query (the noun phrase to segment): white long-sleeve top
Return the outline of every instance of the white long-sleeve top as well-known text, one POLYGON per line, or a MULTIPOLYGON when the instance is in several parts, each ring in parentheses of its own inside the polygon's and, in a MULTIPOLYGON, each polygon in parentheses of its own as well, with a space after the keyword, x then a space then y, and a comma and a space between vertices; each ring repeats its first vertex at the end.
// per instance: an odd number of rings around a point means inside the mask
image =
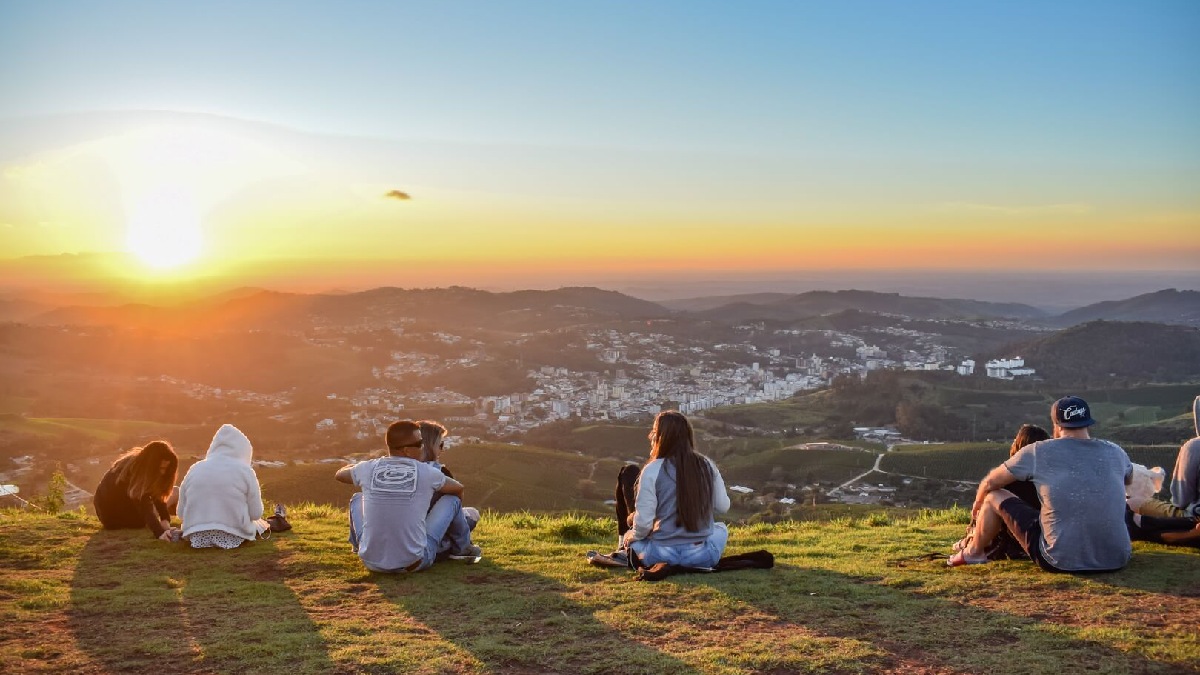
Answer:
MULTIPOLYGON (((645 466, 639 475, 635 504, 635 511, 633 527, 634 539, 651 539, 657 543, 665 545, 687 544, 707 539, 711 532, 714 520, 711 516, 706 523, 702 524, 699 532, 691 532, 677 524, 676 483, 674 467, 670 462, 658 458, 645 466)), ((713 484, 713 514, 728 512, 730 502, 723 479, 714 462, 705 457, 711 469, 713 484)))

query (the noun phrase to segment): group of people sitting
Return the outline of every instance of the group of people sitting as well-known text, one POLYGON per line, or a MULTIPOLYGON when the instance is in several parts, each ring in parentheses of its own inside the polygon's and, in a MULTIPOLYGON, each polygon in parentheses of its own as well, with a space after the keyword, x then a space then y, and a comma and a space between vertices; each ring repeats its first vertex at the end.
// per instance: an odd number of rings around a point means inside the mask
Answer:
POLYGON ((216 432, 205 457, 190 468, 181 484, 176 488, 179 459, 169 442, 159 440, 131 450, 118 458, 104 475, 93 497, 96 513, 103 526, 110 529, 147 527, 160 541, 175 542, 185 539, 195 548, 215 547, 231 549, 268 531, 270 525, 263 518, 263 506, 258 479, 251 465, 252 446, 248 438, 236 427, 226 424, 216 432), (179 528, 171 526, 171 516, 178 513, 182 524, 179 528))
POLYGON ((1200 546, 1200 396, 1192 403, 1197 436, 1180 447, 1172 478, 1170 503, 1155 499, 1132 502, 1127 498, 1127 487, 1134 481, 1136 469, 1123 449, 1110 441, 1091 438, 1087 428, 1095 424, 1089 404, 1079 397, 1065 396, 1052 404, 1053 437, 1038 426, 1024 425, 1015 439, 1008 459, 982 479, 971 509, 972 523, 965 537, 956 544, 947 564, 954 566, 985 563, 998 557, 1026 556, 1046 572, 1107 572, 1125 567, 1132 555, 1131 540, 1144 540, 1173 545, 1200 546))
MULTIPOLYGON (((157 440, 119 456, 102 478, 93 498, 96 514, 106 529, 145 528, 163 542, 187 541, 193 548, 233 548, 266 534, 271 527, 264 514, 259 482, 252 466, 253 448, 247 436, 228 423, 216 432, 204 459, 192 465, 176 488, 179 459, 169 442, 157 440), (177 514, 182 524, 172 527, 171 517, 177 514)), ((471 543, 471 532, 481 517, 477 509, 461 506, 462 487, 441 461, 448 429, 433 421, 402 421, 391 425, 386 436, 390 456, 346 466, 336 472, 335 479, 361 487, 350 501, 351 518, 350 543, 369 569, 385 572, 412 571, 429 567, 437 559, 448 557, 479 558, 481 550, 471 543)))
MULTIPOLYGON (((1123 449, 1109 441, 1091 438, 1087 429, 1095 422, 1087 402, 1067 395, 1051 405, 1052 435, 1036 425, 1023 425, 1013 443, 1009 458, 983 478, 971 509, 972 525, 947 562, 951 566, 985 563, 999 557, 1027 557, 1041 569, 1054 572, 1101 572, 1122 569, 1132 556, 1131 539, 1200 547, 1200 396, 1193 404, 1198 436, 1181 447, 1171 482, 1171 502, 1150 499, 1127 505, 1126 488, 1134 478, 1134 466, 1123 449)), ((369 570, 394 573, 420 571, 445 558, 478 560, 483 553, 470 537, 480 518, 478 510, 461 505, 464 487, 441 462, 447 430, 437 422, 404 420, 393 423, 386 432, 387 455, 341 467, 334 479, 361 488, 351 499, 349 544, 369 570)), ((120 456, 105 475, 94 496, 97 515, 106 528, 146 527, 163 541, 187 540, 194 547, 233 548, 267 530, 258 482, 251 465, 252 447, 245 435, 229 424, 217 431, 205 459, 192 466, 176 490, 178 459, 169 444, 158 440, 120 456), (169 520, 176 507, 183 525, 173 529, 169 520)), ((692 423, 678 411, 657 414, 649 435, 649 460, 642 468, 629 464, 618 473, 616 493, 617 547, 611 555, 589 555, 594 563, 650 567, 660 564, 705 570, 719 565, 728 536, 728 528, 714 517, 729 510, 730 502, 720 471, 712 460, 698 453, 692 423)))
MULTIPOLYGON (((462 506, 463 487, 439 461, 446 430, 436 423, 405 420, 392 423, 385 436, 389 455, 343 467, 336 472, 334 479, 360 487, 350 502, 350 544, 370 570, 382 572, 411 572, 424 570, 442 558, 478 560, 482 550, 470 540, 472 531, 479 519, 478 510, 462 506)), ((728 534, 726 526, 714 520, 714 514, 728 511, 730 501, 719 471, 712 461, 696 452, 693 429, 684 415, 674 411, 658 414, 650 433, 650 462, 639 472, 631 466, 621 472, 617 507, 620 550, 633 550, 646 567, 659 562, 690 567, 713 567, 721 557, 728 534)))

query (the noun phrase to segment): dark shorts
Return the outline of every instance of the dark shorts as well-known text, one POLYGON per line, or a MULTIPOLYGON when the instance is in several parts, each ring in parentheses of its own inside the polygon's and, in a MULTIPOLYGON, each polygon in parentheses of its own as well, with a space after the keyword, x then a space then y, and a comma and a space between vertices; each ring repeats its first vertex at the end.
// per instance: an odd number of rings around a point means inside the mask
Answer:
POLYGON ((1049 572, 1064 572, 1046 561, 1040 549, 1040 544, 1042 537, 1042 530, 1040 522, 1040 512, 1017 497, 1011 497, 1001 502, 999 506, 1000 515, 1009 531, 1034 563, 1040 568, 1049 572))

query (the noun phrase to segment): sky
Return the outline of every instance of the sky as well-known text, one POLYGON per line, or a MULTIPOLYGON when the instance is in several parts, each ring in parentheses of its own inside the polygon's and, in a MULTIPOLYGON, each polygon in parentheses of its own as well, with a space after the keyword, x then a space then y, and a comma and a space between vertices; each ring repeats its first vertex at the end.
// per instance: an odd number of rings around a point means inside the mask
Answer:
POLYGON ((1200 277, 1200 2, 658 2, 36 3, 0 0, 0 259, 114 252, 134 257, 127 273, 175 279, 257 269, 337 285, 467 285, 619 274, 644 278, 856 270, 1013 271, 1029 267, 1096 274, 1171 270, 1200 277))

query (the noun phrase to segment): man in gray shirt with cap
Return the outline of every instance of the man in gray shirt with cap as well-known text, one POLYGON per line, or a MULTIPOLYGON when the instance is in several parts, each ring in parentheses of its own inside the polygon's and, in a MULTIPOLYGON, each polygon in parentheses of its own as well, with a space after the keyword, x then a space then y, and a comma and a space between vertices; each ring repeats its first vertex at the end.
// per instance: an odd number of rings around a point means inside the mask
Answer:
POLYGON ((1094 424, 1087 402, 1069 395, 1056 401, 1051 409, 1055 437, 1026 446, 988 474, 980 484, 972 510, 974 531, 947 563, 951 566, 985 563, 987 547, 1003 527, 1007 528, 1039 567, 1050 572, 1097 572, 1118 570, 1127 564, 1133 552, 1125 522, 1125 487, 1132 474, 1132 465, 1124 450, 1112 442, 1091 438, 1086 428, 1094 424), (1040 512, 1022 501, 1003 487, 1017 480, 1033 481, 1042 504, 1040 512))

